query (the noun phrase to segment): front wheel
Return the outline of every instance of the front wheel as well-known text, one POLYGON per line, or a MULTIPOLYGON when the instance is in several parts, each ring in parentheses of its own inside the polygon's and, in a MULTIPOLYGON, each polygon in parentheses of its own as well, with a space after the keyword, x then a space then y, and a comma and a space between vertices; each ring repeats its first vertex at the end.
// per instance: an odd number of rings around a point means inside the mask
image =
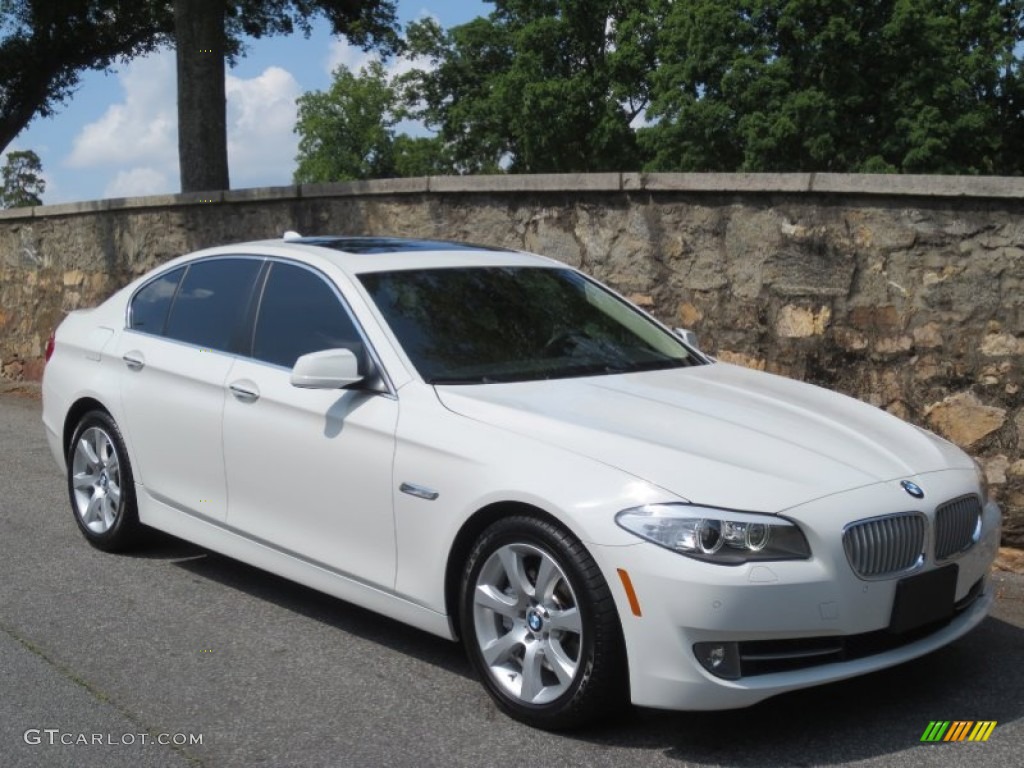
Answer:
POLYGON ((67 463, 67 476, 70 501, 76 522, 85 537, 93 546, 106 551, 123 551, 136 545, 141 537, 141 527, 138 518, 132 471, 122 437, 116 424, 107 413, 98 410, 87 413, 78 423, 68 449, 67 463))
POLYGON ((579 541, 557 525, 529 517, 513 517, 498 521, 483 533, 470 553, 462 580, 461 629, 469 657, 487 689, 500 708, 513 717, 534 726, 552 730, 580 726, 616 712, 626 704, 627 696, 622 638, 613 598, 596 564, 579 541))

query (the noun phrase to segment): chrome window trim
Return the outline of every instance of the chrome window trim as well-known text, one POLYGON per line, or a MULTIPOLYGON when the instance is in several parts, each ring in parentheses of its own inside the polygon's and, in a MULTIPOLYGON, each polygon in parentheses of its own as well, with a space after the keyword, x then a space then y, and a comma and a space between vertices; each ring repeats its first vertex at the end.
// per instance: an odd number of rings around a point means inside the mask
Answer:
MULTIPOLYGON (((336 284, 321 270, 304 262, 280 256, 266 256, 265 261, 269 263, 280 263, 305 269, 323 281, 333 293, 353 325, 387 391, 377 393, 397 400, 397 391, 375 348, 370 341, 362 325, 352 310, 349 303, 336 284)), ((253 336, 255 333, 267 281, 270 276, 269 272, 263 277, 253 319, 253 336)), ((291 371, 291 369, 261 360, 250 355, 243 355, 244 359, 280 370, 291 371)))
MULTIPOLYGON (((386 390, 376 393, 397 400, 397 388, 360 322, 353 312, 347 300, 333 280, 321 270, 304 262, 283 256, 271 255, 241 254, 219 254, 201 257, 177 264, 155 274, 135 289, 126 304, 124 331, 160 339, 196 349, 203 349, 282 371, 290 371, 291 369, 261 360, 248 354, 240 354, 225 350, 211 350, 192 343, 170 338, 165 335, 131 328, 131 312, 134 300, 139 292, 156 280, 177 269, 208 261, 229 259, 238 260, 259 260, 265 265, 273 261, 302 268, 312 273, 324 282, 332 291, 355 328, 386 390)), ((262 303, 264 291, 269 274, 257 276, 259 293, 253 319, 253 330, 254 334, 262 303)))
MULTIPOLYGON (((158 334, 131 328, 131 319, 133 304, 138 294, 155 281, 160 279, 169 273, 181 268, 189 269, 192 265, 209 261, 229 259, 238 260, 248 260, 253 259, 265 262, 268 257, 251 254, 217 254, 193 259, 170 266, 153 275, 133 291, 125 306, 124 330, 174 341, 163 334, 158 334)), ((187 342, 183 343, 198 347, 187 342)))

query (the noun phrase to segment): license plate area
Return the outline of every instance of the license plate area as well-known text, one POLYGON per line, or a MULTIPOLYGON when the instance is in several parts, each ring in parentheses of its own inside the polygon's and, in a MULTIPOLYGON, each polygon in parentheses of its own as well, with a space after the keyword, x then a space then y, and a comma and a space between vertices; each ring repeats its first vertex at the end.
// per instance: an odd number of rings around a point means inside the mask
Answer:
POLYGON ((952 564, 935 570, 902 579, 897 585, 890 623, 889 631, 895 634, 902 634, 932 623, 950 619, 954 613, 955 594, 958 575, 958 565, 952 564))

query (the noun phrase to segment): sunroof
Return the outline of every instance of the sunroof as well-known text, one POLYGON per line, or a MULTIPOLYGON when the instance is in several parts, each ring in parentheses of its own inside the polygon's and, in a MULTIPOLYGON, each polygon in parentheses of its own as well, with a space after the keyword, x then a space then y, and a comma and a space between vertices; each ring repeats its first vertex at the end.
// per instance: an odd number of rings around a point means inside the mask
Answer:
POLYGON ((469 250, 478 251, 482 250, 499 252, 509 250, 495 247, 453 242, 404 238, 376 237, 303 237, 305 238, 289 239, 288 242, 313 245, 356 254, 388 253, 422 251, 460 251, 469 250))

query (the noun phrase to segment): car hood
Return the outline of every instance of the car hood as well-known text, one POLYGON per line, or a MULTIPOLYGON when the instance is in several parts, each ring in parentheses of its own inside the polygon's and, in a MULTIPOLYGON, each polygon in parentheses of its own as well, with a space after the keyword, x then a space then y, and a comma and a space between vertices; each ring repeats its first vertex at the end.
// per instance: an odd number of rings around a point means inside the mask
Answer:
POLYGON ((643 479, 692 502, 733 509, 778 512, 813 499, 865 485, 951 468, 971 468, 971 460, 955 446, 863 402, 808 384, 723 363, 664 371, 506 384, 436 386, 442 405, 457 414, 578 453, 643 479))

